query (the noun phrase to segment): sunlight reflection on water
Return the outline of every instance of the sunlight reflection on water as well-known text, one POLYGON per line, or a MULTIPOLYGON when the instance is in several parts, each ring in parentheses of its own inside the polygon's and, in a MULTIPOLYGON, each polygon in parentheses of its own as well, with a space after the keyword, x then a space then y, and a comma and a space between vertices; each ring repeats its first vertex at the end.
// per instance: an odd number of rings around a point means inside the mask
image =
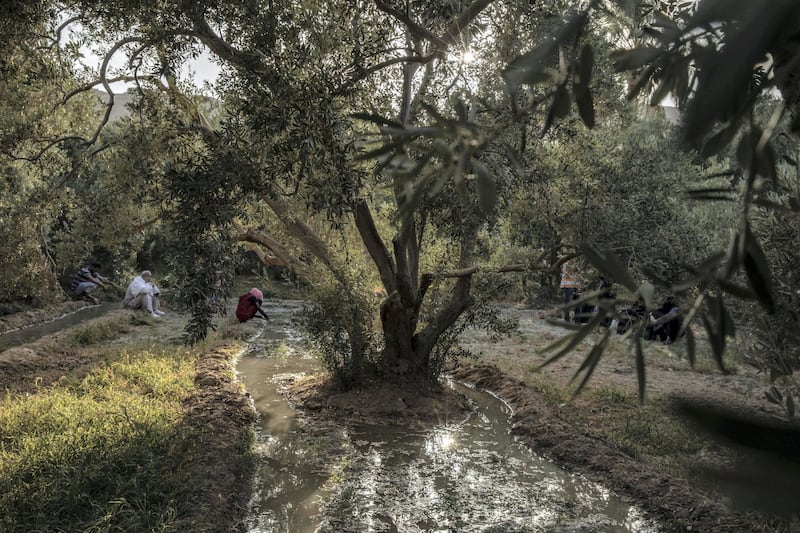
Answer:
POLYGON ((476 404, 476 411, 464 421, 445 420, 431 431, 388 425, 358 425, 299 416, 289 408, 276 389, 289 372, 313 372, 317 363, 300 356, 302 343, 284 348, 291 319, 272 310, 262 336, 254 342, 260 347, 244 354, 237 367, 261 417, 256 449, 260 461, 256 490, 251 506, 250 532, 283 532, 290 533, 351 531, 566 532, 652 532, 659 531, 637 511, 600 486, 569 474, 520 445, 511 434, 509 408, 493 396, 454 384, 476 404))

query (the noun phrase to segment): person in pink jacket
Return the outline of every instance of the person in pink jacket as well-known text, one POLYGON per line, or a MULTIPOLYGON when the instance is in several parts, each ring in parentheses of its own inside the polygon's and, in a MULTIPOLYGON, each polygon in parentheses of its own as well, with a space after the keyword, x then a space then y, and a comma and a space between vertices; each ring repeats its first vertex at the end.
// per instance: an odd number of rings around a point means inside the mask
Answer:
POLYGON ((253 288, 245 294, 239 297, 239 299, 236 311, 236 316, 239 322, 245 322, 258 315, 259 315, 266 320, 270 319, 261 307, 263 300, 263 294, 258 288, 253 288))

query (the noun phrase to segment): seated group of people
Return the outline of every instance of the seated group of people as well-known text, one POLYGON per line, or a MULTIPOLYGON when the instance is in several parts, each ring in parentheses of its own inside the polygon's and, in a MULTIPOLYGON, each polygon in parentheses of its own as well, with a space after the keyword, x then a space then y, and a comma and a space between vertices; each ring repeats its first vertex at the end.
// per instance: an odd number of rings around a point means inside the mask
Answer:
MULTIPOLYGON (((659 309, 648 313, 643 303, 639 302, 618 312, 619 319, 606 318, 602 326, 614 328, 618 334, 623 334, 629 329, 644 320, 647 321, 644 332, 644 339, 649 340, 658 340, 665 343, 670 343, 676 340, 682 332, 683 321, 681 315, 680 310, 673 297, 669 295, 659 309)), ((572 308, 571 319, 578 323, 586 323, 599 312, 599 307, 585 302, 572 308)), ((610 285, 602 276, 598 288, 601 292, 599 299, 614 299, 615 297, 610 285)), ((572 294, 572 301, 580 299, 580 293, 575 290, 572 294)), ((569 312, 565 309, 565 318, 569 312)))
MULTIPOLYGON (((160 308, 159 296, 161 292, 152 280, 152 273, 147 269, 134 278, 127 288, 123 300, 123 306, 132 309, 142 309, 148 311, 154 319, 166 315, 160 308)), ((98 304, 100 300, 90 294, 99 287, 108 288, 109 280, 98 272, 100 265, 95 262, 90 265, 83 267, 76 273, 72 280, 71 289, 74 297, 82 299, 98 304)))
POLYGON ((670 343, 676 340, 682 332, 683 320, 679 308, 672 297, 668 297, 659 309, 651 312, 646 317, 646 308, 640 302, 620 311, 621 319, 617 326, 617 333, 622 334, 642 320, 647 320, 643 336, 647 340, 658 340, 665 343, 670 343))
MULTIPOLYGON (((160 303, 159 298, 161 291, 152 280, 152 271, 144 270, 128 285, 123 300, 123 307, 130 309, 139 309, 147 311, 153 318, 158 319, 166 313, 160 309, 160 303)), ((96 262, 80 269, 73 278, 71 286, 74 297, 88 300, 95 304, 99 304, 99 300, 90 294, 98 287, 107 288, 109 280, 98 273, 99 266, 96 262)), ((261 307, 263 300, 263 294, 258 288, 253 288, 247 293, 241 296, 236 309, 236 317, 241 323, 258 316, 267 320, 268 316, 261 307)))

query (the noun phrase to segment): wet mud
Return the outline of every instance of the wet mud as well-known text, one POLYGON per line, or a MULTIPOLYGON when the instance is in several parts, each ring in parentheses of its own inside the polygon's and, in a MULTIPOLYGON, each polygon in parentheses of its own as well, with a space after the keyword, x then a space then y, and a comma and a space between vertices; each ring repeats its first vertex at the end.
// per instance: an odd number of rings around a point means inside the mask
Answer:
POLYGON ((733 531, 755 531, 759 527, 752 517, 734 512, 721 502, 694 488, 687 481, 669 476, 619 450, 612 447, 561 421, 543 399, 540 391, 505 375, 492 365, 473 363, 462 363, 447 370, 453 377, 485 390, 491 391, 507 401, 513 410, 512 419, 513 433, 530 448, 540 452, 568 470, 596 480, 626 499, 639 505, 667 531, 691 531, 710 532, 733 531))

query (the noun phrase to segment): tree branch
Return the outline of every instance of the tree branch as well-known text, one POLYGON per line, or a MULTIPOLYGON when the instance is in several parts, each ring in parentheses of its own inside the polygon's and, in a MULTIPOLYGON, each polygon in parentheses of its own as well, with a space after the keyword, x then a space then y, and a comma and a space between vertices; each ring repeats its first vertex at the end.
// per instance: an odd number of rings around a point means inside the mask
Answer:
POLYGON ((444 36, 438 39, 446 47, 454 45, 459 41, 461 34, 474 19, 487 7, 495 0, 477 0, 464 9, 461 13, 446 30, 444 36))
MULTIPOLYGON (((121 75, 116 77, 106 80, 109 84, 119 82, 134 82, 140 79, 145 79, 157 83, 162 90, 166 88, 157 76, 148 76, 150 75, 140 76, 121 75)), ((74 89, 65 95, 62 99, 61 104, 66 104, 70 99, 83 92, 85 92, 99 85, 103 84, 103 80, 94 80, 74 89)))
MULTIPOLYGON (((435 342, 443 333, 449 329, 462 314, 467 309, 473 304, 474 300, 471 295, 471 289, 472 273, 477 270, 476 267, 465 267, 460 270, 465 274, 458 277, 453 288, 448 302, 437 314, 417 335, 418 345, 422 354, 429 354, 435 342)), ((461 236, 461 252, 459 261, 462 266, 472 263, 476 241, 477 228, 472 227, 466 229, 461 236)))
POLYGON ((106 75, 111 57, 120 49, 126 45, 133 42, 142 42, 142 39, 134 37, 129 37, 121 40, 114 44, 104 57, 100 70, 100 81, 108 94, 109 98, 103 118, 96 130, 92 138, 85 143, 90 146, 96 142, 109 119, 111 111, 114 105, 114 95, 106 75))
POLYGON ((413 35, 433 43, 438 53, 442 53, 448 48, 458 42, 462 33, 475 18, 487 7, 495 1, 493 0, 477 0, 464 9, 445 31, 443 36, 438 36, 434 34, 414 21, 404 13, 391 7, 387 3, 382 0, 374 0, 378 9, 404 23, 408 29, 413 35))
POLYGON ((304 277, 308 277, 309 273, 309 266, 296 257, 275 238, 254 228, 244 229, 237 225, 237 232, 231 234, 231 242, 247 242, 260 245, 268 250, 273 256, 272 258, 268 257, 261 249, 255 250, 262 262, 266 265, 288 266, 304 277))
POLYGON ((262 52, 258 50, 250 53, 240 50, 220 37, 213 29, 201 13, 194 12, 191 7, 191 2, 188 6, 184 6, 184 12, 192 22, 194 26, 194 31, 193 35, 197 38, 213 53, 221 59, 241 70, 252 71, 254 66, 252 62, 253 58, 256 57, 261 60, 266 59, 266 55, 262 52))
POLYGON ((403 23, 411 33, 425 40, 432 42, 438 50, 447 48, 447 42, 442 39, 414 21, 404 13, 395 9, 382 0, 375 0, 376 7, 381 11, 395 18, 403 23))
POLYGON ((393 292, 396 288, 396 282, 395 277, 396 267, 388 249, 379 234, 367 202, 362 199, 357 202, 353 211, 354 221, 368 252, 372 258, 379 271, 383 285, 387 293, 393 292))
POLYGON ((132 229, 136 231, 141 231, 157 222, 162 218, 161 217, 160 214, 140 222, 133 225, 132 229))
POLYGON ((343 286, 350 286, 345 275, 334 263, 327 245, 313 230, 309 225, 292 214, 289 205, 278 196, 265 195, 264 201, 268 204, 279 220, 292 236, 300 241, 310 253, 320 260, 343 286))
POLYGON ((415 54, 388 59, 370 67, 364 68, 360 68, 359 71, 333 91, 335 95, 341 95, 358 83, 374 73, 394 65, 406 63, 416 63, 425 64, 436 58, 435 54, 422 55, 415 54))

